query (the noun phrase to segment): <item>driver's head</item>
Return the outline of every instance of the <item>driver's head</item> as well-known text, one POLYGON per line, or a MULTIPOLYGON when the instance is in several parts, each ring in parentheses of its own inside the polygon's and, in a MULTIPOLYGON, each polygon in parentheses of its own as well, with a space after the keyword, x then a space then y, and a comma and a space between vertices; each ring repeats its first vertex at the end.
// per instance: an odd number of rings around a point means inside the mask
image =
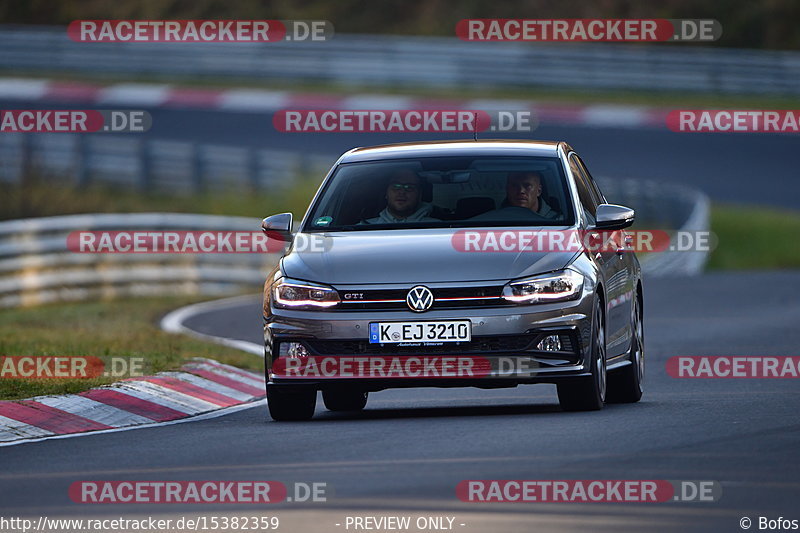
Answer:
POLYGON ((416 212, 420 204, 421 192, 421 180, 417 174, 409 169, 400 169, 393 172, 390 176, 386 191, 387 206, 391 214, 396 217, 406 217, 416 212))
POLYGON ((534 210, 538 209, 538 199, 542 192, 541 179, 541 174, 536 171, 520 171, 508 173, 506 189, 508 205, 527 208, 534 210))

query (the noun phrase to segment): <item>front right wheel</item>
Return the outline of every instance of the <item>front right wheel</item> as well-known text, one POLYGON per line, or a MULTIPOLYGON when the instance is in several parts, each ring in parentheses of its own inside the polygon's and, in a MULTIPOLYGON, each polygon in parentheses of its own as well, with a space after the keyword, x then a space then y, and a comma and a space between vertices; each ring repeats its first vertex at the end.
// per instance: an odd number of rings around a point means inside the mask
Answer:
POLYGON ((590 367, 591 375, 582 379, 557 383, 557 390, 560 406, 567 411, 585 411, 601 409, 605 403, 607 378, 606 363, 605 324, 600 298, 596 298, 593 315, 592 334, 590 353, 590 367))

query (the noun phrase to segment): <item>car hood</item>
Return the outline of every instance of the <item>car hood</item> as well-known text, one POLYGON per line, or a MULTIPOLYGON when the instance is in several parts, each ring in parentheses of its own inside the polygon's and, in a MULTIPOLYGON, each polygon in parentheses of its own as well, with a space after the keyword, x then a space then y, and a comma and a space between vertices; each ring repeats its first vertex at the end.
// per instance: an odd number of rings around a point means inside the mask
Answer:
MULTIPOLYGON (((455 250, 452 242, 453 236, 460 229, 442 229, 386 230, 316 233, 302 236, 316 239, 314 248, 326 251, 301 250, 296 246, 283 258, 282 267, 284 276, 334 285, 361 284, 456 282, 507 280, 560 269, 568 265, 577 254, 573 251, 541 252, 467 252, 455 250)), ((564 229, 547 226, 547 230, 564 229)), ((506 228, 535 230, 538 228, 506 228)), ((501 232, 504 228, 492 228, 501 232)), ((305 240, 296 238, 296 243, 305 240)))

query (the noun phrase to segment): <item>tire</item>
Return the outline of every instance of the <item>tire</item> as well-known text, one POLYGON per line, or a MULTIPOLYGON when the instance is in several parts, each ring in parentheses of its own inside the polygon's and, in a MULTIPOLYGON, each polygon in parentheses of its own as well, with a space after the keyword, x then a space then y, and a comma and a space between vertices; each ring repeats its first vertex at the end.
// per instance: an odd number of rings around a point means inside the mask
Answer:
POLYGON ((592 339, 590 352, 591 362, 591 376, 577 380, 557 384, 559 403, 564 411, 582 411, 601 410, 605 402, 607 377, 606 366, 605 323, 599 296, 595 301, 592 326, 592 339))
POLYGON ((313 417, 316 406, 316 402, 317 394, 316 390, 296 391, 288 392, 273 388, 267 388, 267 401, 270 415, 274 421, 305 421, 309 420, 313 417))
POLYGON ((634 300, 632 331, 632 342, 629 357, 631 364, 610 374, 609 380, 608 403, 634 403, 640 400, 643 394, 644 370, 645 372, 643 316, 638 296, 634 300))
POLYGON ((368 398, 368 392, 356 391, 347 391, 325 390, 322 394, 325 407, 331 411, 360 411, 366 406, 368 398))

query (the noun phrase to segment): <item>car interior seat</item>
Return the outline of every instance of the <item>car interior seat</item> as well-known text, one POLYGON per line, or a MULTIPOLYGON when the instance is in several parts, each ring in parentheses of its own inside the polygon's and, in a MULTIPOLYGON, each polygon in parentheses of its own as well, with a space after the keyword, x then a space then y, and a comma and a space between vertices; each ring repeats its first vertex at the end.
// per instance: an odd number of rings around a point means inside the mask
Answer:
POLYGON ((454 218, 459 219, 467 219, 487 212, 495 209, 495 201, 490 197, 468 197, 464 198, 461 198, 457 201, 454 218))

